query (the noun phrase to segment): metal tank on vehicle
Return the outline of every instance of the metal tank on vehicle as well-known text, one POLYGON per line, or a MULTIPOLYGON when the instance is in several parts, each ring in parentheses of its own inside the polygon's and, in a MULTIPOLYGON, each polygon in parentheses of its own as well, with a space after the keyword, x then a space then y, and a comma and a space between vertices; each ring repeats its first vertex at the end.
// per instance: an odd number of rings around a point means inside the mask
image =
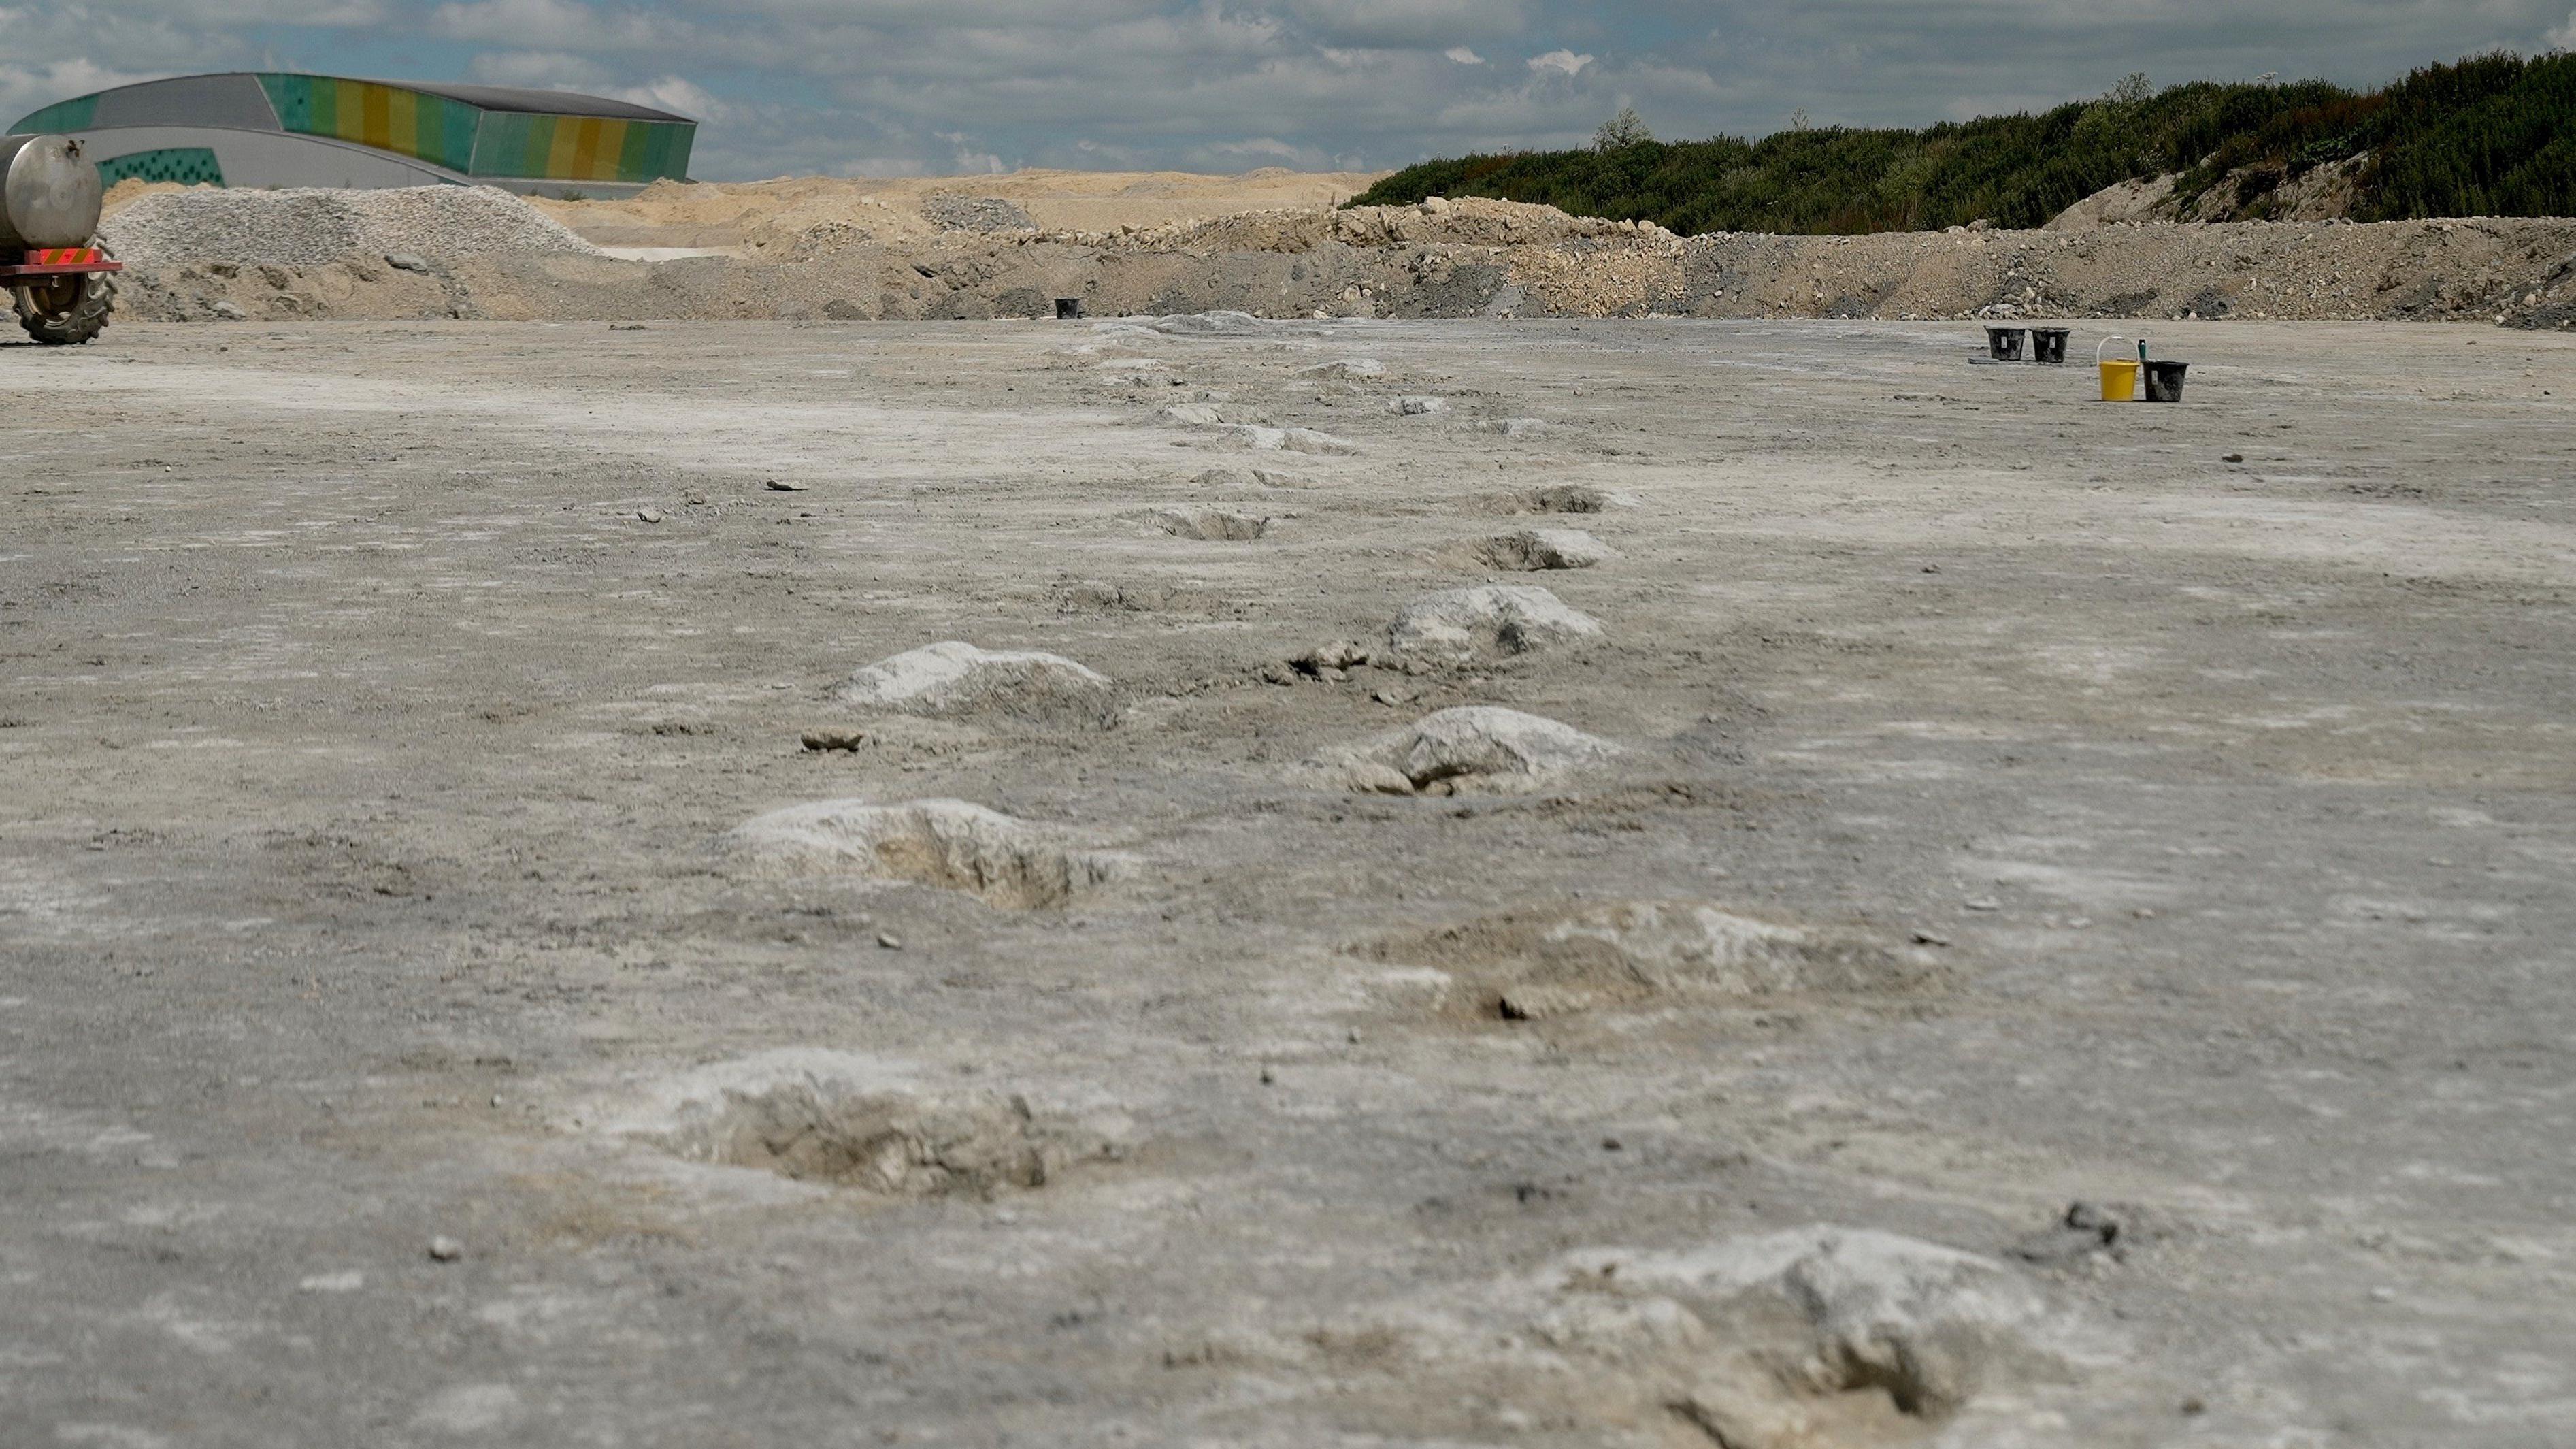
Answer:
POLYGON ((114 295, 113 274, 122 268, 92 243, 104 202, 101 178, 79 141, 55 135, 17 134, 0 137, 0 284, 9 287, 21 326, 40 343, 73 344, 90 341, 106 326, 114 295))

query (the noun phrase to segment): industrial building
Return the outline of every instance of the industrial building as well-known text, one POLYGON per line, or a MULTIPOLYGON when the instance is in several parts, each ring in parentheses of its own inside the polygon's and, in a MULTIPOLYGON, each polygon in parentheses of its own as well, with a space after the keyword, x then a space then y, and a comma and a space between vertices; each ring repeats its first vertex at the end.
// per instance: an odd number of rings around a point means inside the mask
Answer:
POLYGON ((696 124, 686 117, 630 103, 563 92, 439 83, 395 82, 264 72, 199 75, 139 83, 54 103, 16 121, 10 132, 53 132, 81 140, 109 184, 127 178, 242 187, 389 187, 486 183, 533 195, 625 196, 660 178, 685 179, 696 124))

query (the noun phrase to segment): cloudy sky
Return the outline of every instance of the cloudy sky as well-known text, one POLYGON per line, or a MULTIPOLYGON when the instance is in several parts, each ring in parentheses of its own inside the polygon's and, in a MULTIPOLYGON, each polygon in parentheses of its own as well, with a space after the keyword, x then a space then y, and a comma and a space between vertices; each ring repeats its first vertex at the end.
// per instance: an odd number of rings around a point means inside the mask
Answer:
POLYGON ((694 174, 713 180, 795 173, 958 173, 1041 165, 1109 169, 1380 168, 1462 151, 1575 145, 1620 104, 1633 104, 1663 138, 1769 133, 1802 107, 1815 123, 1919 124, 2094 95, 2133 70, 2158 82, 2277 75, 2377 84, 2420 62, 2488 49, 2576 48, 2570 0, 1020 0, 0 0, 0 124, 51 100, 132 80, 215 69, 280 69, 575 88, 663 105, 702 120, 694 174))

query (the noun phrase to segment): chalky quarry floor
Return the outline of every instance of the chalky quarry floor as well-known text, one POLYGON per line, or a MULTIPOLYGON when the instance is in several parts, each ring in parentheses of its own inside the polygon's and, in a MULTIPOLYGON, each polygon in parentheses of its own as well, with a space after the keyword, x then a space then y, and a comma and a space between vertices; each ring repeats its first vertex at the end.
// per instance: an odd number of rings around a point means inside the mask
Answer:
POLYGON ((2193 364, 2181 406, 2102 404, 2081 330, 2070 368, 1982 365, 1976 328, 1853 323, 1255 323, 118 326, 95 348, 0 350, 0 1441, 105 1446, 1300 1445, 2564 1445, 2576 1436, 2576 344, 2477 327, 2245 323, 2160 327, 2153 347, 2193 364), (1101 677, 999 673, 908 699, 847 688, 867 665, 940 641, 1066 656, 1101 677), (1399 616, 1462 589, 1465 627, 1399 648, 1399 616))

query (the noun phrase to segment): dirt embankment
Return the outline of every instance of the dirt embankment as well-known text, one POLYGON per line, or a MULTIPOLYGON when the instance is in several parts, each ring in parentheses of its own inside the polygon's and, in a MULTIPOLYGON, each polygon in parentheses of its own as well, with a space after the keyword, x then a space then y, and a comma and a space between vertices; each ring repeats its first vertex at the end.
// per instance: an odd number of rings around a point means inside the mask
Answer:
POLYGON ((961 319, 1053 315, 1057 299, 1079 299, 1091 315, 1239 310, 1265 316, 1581 316, 2462 320, 2559 329, 2576 319, 2576 221, 2504 219, 2404 222, 2121 223, 2118 197, 2060 229, 1804 237, 1730 233, 1682 239, 1649 224, 1572 217, 1550 208, 1473 199, 1334 211, 1323 201, 1211 214, 1207 208, 1270 189, 1289 194, 1358 180, 1280 175, 1259 186, 1220 190, 1170 178, 1078 191, 1066 177, 926 182, 873 191, 838 181, 774 182, 745 187, 658 187, 629 202, 555 204, 546 209, 599 250, 527 246, 519 228, 436 231, 319 264, 285 215, 297 193, 280 193, 277 241, 235 218, 197 260, 175 261, 173 240, 212 236, 201 211, 245 206, 239 194, 180 193, 148 197, 110 218, 108 240, 155 263, 128 274, 128 310, 155 319, 323 317, 553 319, 961 319))

